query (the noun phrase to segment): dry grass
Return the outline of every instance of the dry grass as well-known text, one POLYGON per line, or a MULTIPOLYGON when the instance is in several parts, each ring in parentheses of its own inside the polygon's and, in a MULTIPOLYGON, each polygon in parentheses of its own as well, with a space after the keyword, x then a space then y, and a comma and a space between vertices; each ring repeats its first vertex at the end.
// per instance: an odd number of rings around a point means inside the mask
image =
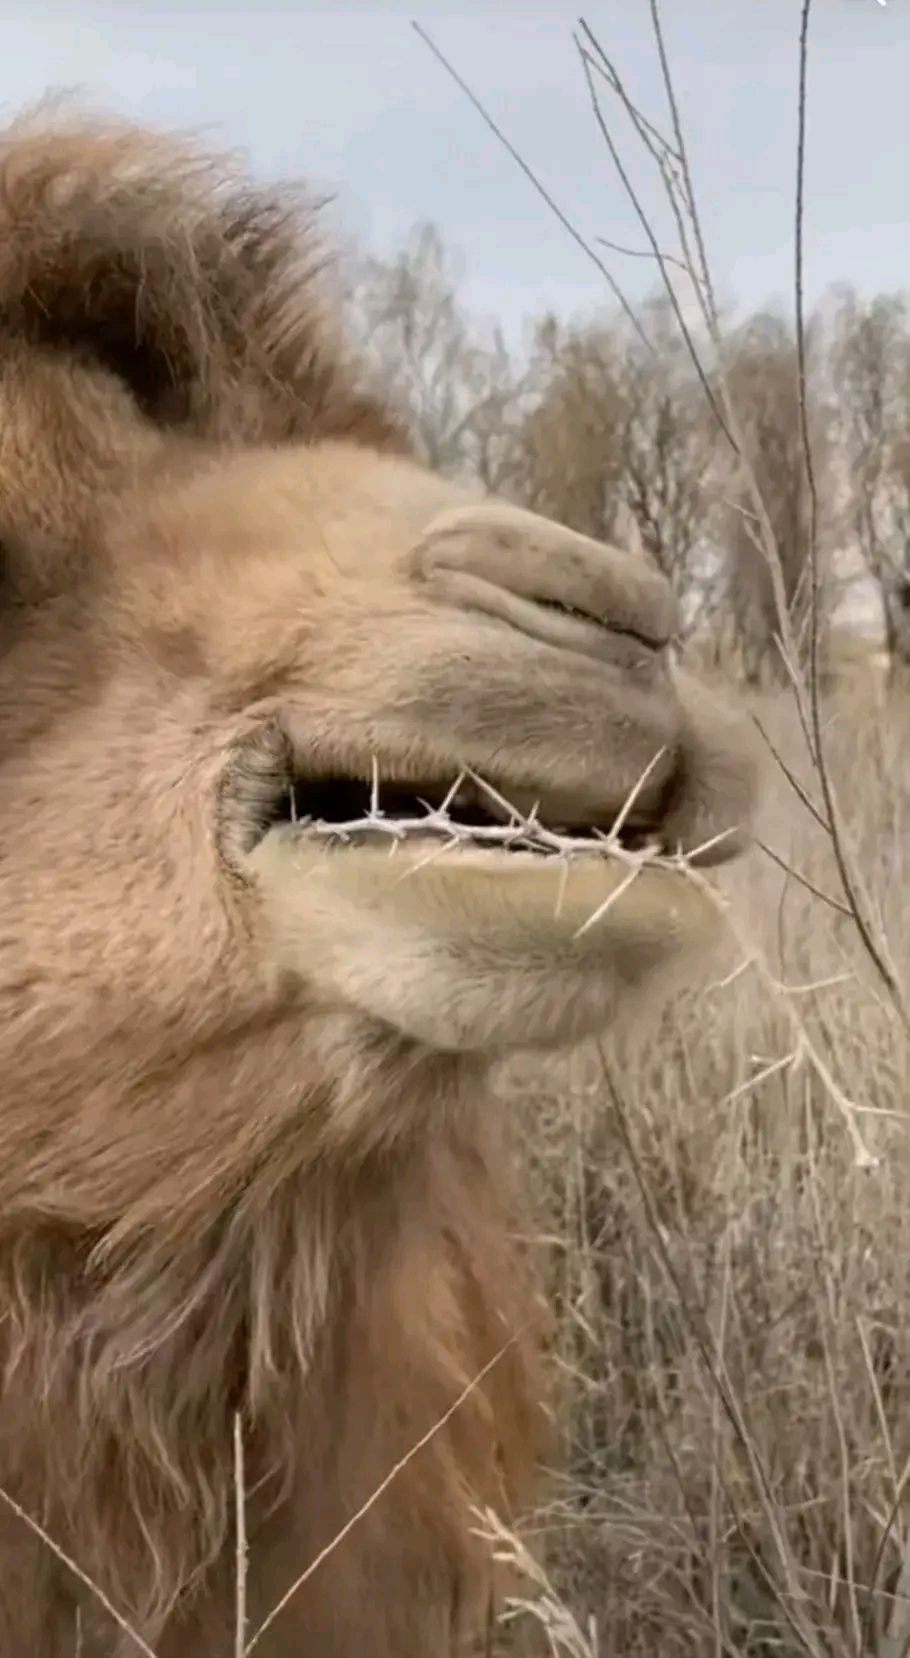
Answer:
MULTIPOLYGON (((533 1180, 558 1327, 553 1357, 560 1382, 566 1465, 527 1532, 546 1542, 550 1584, 527 1584, 552 1651, 631 1658, 814 1654, 904 1658, 910 1644, 910 1405, 906 1312, 910 1233, 910 1144, 906 1116, 910 1059, 906 1033, 858 950, 853 923, 759 852, 726 879, 739 922, 787 993, 753 965, 675 1000, 657 1032, 557 1065, 523 1061, 503 1081, 517 1111, 532 1118, 533 1180), (573 1624, 564 1639, 552 1621, 552 1586, 573 1624), (801 1026, 820 1069, 793 1038, 801 1026)), ((899 971, 910 953, 910 771, 906 741, 910 696, 900 689, 878 714, 854 689, 826 709, 831 762, 862 871, 882 914, 899 971)), ((827 839, 773 766, 762 835, 783 860, 823 892, 839 892, 827 839)), ((755 708, 780 753, 797 756, 792 698, 772 693, 755 708)))

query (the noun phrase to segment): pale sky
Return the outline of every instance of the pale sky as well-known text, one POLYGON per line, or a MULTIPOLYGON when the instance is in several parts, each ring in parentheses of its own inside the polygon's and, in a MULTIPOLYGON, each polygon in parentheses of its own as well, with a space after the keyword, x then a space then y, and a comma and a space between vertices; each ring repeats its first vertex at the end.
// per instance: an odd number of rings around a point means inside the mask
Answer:
MULTIPOLYGON (((206 129, 217 143, 244 147, 257 174, 311 178, 338 197, 330 213, 336 227, 384 253, 396 247, 417 220, 435 219, 459 259, 471 307, 517 330, 522 318, 551 306, 564 315, 592 312, 605 298, 603 283, 409 25, 413 16, 424 25, 586 236, 641 247, 642 239, 595 128, 571 35, 577 8, 567 4, 441 4, 434 0, 349 4, 228 4, 218 0, 0 1, 0 103, 5 116, 51 88, 78 88, 96 104, 165 125, 206 129)), ((721 297, 749 308, 792 295, 793 160, 799 0, 663 0, 662 8, 721 297)), ((808 247, 809 298, 837 280, 866 291, 902 287, 910 274, 910 0, 814 0, 811 40, 808 247)), ((624 71, 650 117, 663 121, 663 104, 650 37, 647 0, 597 0, 584 15, 624 71)), ((634 296, 653 285, 650 264, 611 256, 612 268, 634 296)))

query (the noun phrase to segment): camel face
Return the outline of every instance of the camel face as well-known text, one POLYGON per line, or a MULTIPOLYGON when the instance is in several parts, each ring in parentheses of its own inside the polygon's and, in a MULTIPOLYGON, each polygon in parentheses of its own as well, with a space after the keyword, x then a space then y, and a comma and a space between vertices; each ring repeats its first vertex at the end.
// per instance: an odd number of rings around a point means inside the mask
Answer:
POLYGON ((356 1011, 435 1048, 477 1050, 569 1042, 608 1024, 627 997, 710 935, 716 912, 689 876, 656 863, 639 868, 601 843, 632 793, 620 847, 699 848, 707 860, 737 851, 750 814, 754 770, 741 719, 707 703, 669 662, 675 611, 667 585, 638 560, 425 473, 409 461, 339 443, 208 454, 155 444, 137 424, 132 469, 97 519, 85 569, 20 627, 5 658, 4 852, 17 975, 50 974, 21 1023, 21 1043, 53 1050, 61 1021, 100 1023, 112 1051, 148 1024, 140 1065, 153 1068, 178 1027, 212 1040, 215 1021, 237 1003, 239 1019, 296 1019, 302 1007, 356 1011), (517 835, 512 807, 542 826, 517 835))
POLYGON ((332 445, 231 457, 156 500, 129 501, 127 535, 113 541, 108 566, 114 591, 131 590, 138 650, 168 657, 174 637, 193 666, 188 677, 222 746, 210 756, 218 794, 195 802, 215 841, 211 901, 220 911, 230 895, 258 969, 290 976, 300 1003, 352 1008, 434 1048, 480 1050, 571 1041, 609 1022, 625 995, 709 937, 717 915, 709 899, 684 873, 628 855, 643 844, 710 862, 736 853, 748 827, 755 773, 742 721, 707 703, 668 661, 677 617, 668 585, 639 560, 424 473, 408 461, 332 445), (603 841, 624 812, 616 849, 603 841))
POLYGON ((609 1022, 619 1004, 712 931, 713 905, 686 875, 655 863, 638 871, 600 844, 625 804, 622 845, 730 857, 744 842, 754 793, 754 763, 743 720, 711 702, 670 663, 676 615, 667 584, 638 560, 428 473, 409 460, 381 412, 353 390, 343 350, 298 270, 300 226, 169 141, 119 128, 69 128, 15 131, 0 152, 4 329, 0 374, 0 525, 6 586, 2 784, 5 984, 15 989, 8 1042, 27 1068, 71 1061, 65 1030, 91 1020, 134 1075, 180 1053, 181 1031, 210 1044, 222 1020, 294 1020, 303 1005, 363 1015, 440 1050, 566 1043, 609 1022), (529 836, 508 833, 513 808, 541 825, 529 836), (367 822, 372 801, 399 832, 367 822))

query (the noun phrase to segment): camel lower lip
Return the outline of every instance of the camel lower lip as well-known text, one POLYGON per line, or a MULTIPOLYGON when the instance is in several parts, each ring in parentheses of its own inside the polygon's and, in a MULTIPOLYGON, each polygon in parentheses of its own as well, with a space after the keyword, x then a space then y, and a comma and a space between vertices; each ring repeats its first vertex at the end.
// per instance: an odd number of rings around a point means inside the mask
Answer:
POLYGON ((248 866, 277 904, 278 926, 285 927, 298 896, 306 894, 310 945, 317 913, 325 924, 325 949, 331 954, 347 928, 359 939, 376 931, 377 960, 383 956, 379 935, 391 938, 398 929, 436 940, 477 939, 482 924, 508 959, 520 960, 557 948, 563 960, 596 960, 604 953, 658 949, 658 954, 673 953, 690 937, 704 937, 715 903, 686 873, 667 859, 640 857, 599 846, 563 859, 464 843, 452 845, 427 835, 377 846, 375 839, 347 845, 286 824, 271 829, 249 856, 248 866))

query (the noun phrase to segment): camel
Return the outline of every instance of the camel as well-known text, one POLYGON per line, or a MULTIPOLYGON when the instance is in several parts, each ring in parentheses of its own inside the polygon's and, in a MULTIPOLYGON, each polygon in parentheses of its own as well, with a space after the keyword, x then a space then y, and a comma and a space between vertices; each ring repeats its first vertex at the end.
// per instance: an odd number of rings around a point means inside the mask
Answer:
POLYGON ((710 866, 746 848, 758 782, 742 715, 710 698, 676 661, 674 596, 649 564, 423 468, 347 346, 314 210, 304 192, 250 183, 239 161, 132 124, 42 106, 0 135, 0 822, 0 1653, 31 1658, 217 1658, 245 1647, 265 1658, 434 1658, 485 1650, 499 1588, 473 1513, 486 1505, 509 1522, 529 1499, 548 1446, 541 1293, 519 1243, 509 1132, 487 1079, 513 1050, 563 1048, 608 1028, 700 963, 718 932, 710 866))

